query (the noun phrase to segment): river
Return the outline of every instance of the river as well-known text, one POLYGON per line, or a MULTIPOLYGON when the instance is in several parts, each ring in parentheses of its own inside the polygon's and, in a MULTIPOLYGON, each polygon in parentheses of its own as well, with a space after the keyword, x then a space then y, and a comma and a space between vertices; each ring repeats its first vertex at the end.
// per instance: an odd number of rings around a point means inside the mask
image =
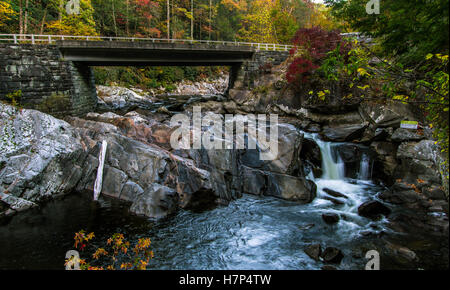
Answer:
MULTIPOLYGON (((321 149, 323 174, 320 178, 308 177, 317 183, 317 196, 312 203, 304 205, 272 197, 245 195, 227 205, 199 212, 180 210, 174 215, 158 221, 132 215, 128 211, 128 204, 101 196, 98 202, 92 201, 92 197, 82 193, 74 193, 49 202, 38 208, 17 215, 0 225, 0 269, 63 269, 66 251, 73 249, 73 234, 82 229, 95 233, 94 245, 105 245, 107 238, 116 232, 123 233, 127 239, 133 242, 142 237, 150 237, 155 256, 149 265, 151 269, 320 269, 325 263, 315 261, 305 254, 304 250, 309 244, 320 243, 322 248, 331 246, 341 249, 344 257, 338 269, 364 269, 366 262, 365 253, 371 249, 381 250, 381 269, 412 269, 441 267, 433 261, 433 256, 442 255, 441 242, 426 240, 426 247, 422 247, 431 261, 421 260, 420 265, 400 263, 383 250, 382 235, 392 240, 417 242, 417 236, 396 233, 387 227, 387 218, 375 221, 359 216, 357 212, 358 206, 365 201, 373 199, 384 188, 370 180, 370 160, 366 157, 362 158, 357 180, 345 177, 345 167, 339 157, 334 162, 332 156, 333 148, 339 145, 321 141, 317 135, 305 133, 306 138, 315 140, 321 149), (327 199, 323 188, 330 188, 346 194, 347 198, 342 200, 342 204, 336 204, 327 199), (331 226, 322 220, 322 213, 337 213, 341 221, 331 226)), ((88 253, 81 253, 82 257, 86 257, 88 253)))

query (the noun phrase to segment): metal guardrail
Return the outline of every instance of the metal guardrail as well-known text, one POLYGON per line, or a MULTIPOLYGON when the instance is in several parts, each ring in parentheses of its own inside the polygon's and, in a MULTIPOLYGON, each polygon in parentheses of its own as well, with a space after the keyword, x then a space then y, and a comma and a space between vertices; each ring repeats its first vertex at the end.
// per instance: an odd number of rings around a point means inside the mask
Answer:
POLYGON ((49 35, 27 34, 0 34, 0 43, 5 42, 11 42, 15 44, 26 44, 24 43, 33 44, 53 44, 57 41, 71 40, 94 41, 116 41, 141 42, 164 43, 200 44, 212 45, 217 44, 229 46, 246 47, 252 47, 259 51, 261 50, 268 51, 288 51, 295 46, 291 45, 262 43, 219 41, 205 40, 177 39, 146 38, 128 37, 116 37, 94 36, 83 36, 61 35, 49 35))

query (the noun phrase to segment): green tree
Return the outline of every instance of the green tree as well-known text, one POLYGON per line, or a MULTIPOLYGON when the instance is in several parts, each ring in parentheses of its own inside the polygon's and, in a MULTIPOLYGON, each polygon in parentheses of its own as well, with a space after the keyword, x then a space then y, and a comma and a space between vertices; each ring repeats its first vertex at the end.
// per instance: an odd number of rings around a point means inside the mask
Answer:
POLYGON ((356 31, 362 32, 377 38, 380 40, 384 52, 388 55, 399 57, 401 62, 405 64, 411 64, 422 61, 428 53, 448 53, 449 45, 449 0, 443 0, 426 1, 420 0, 387 0, 381 1, 380 14, 367 14, 365 7, 368 0, 326 0, 326 3, 331 6, 333 15, 347 22, 356 31))

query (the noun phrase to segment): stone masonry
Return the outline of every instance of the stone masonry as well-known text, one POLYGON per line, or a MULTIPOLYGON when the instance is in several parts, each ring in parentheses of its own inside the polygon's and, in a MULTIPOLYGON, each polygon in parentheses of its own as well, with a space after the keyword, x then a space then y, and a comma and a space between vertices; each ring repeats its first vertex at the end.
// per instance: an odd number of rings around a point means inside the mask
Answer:
POLYGON ((59 50, 56 46, 48 45, 43 46, 39 45, 23 44, 19 45, 11 44, 0 44, 0 99, 3 100, 7 99, 6 95, 20 90, 22 93, 21 97, 16 100, 22 106, 26 108, 42 108, 42 102, 48 101, 48 105, 52 105, 52 101, 59 98, 59 107, 57 111, 50 112, 59 115, 82 115, 92 110, 97 105, 97 98, 93 73, 90 67, 64 60, 59 50), (63 104, 60 100, 64 100, 63 104))

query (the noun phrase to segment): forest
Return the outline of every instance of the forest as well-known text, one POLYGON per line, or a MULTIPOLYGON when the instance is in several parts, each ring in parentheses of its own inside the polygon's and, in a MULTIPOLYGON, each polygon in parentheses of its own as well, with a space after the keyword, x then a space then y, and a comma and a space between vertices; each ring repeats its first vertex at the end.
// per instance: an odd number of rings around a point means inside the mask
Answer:
POLYGON ((79 14, 68 15, 66 11, 67 0, 1 0, 0 5, 0 29, 3 33, 85 35, 141 37, 238 41, 277 43, 289 43, 298 28, 303 27, 321 26, 330 29, 335 26, 329 15, 329 9, 322 4, 317 4, 311 1, 265 0, 113 0, 79 0, 80 6, 79 14))

